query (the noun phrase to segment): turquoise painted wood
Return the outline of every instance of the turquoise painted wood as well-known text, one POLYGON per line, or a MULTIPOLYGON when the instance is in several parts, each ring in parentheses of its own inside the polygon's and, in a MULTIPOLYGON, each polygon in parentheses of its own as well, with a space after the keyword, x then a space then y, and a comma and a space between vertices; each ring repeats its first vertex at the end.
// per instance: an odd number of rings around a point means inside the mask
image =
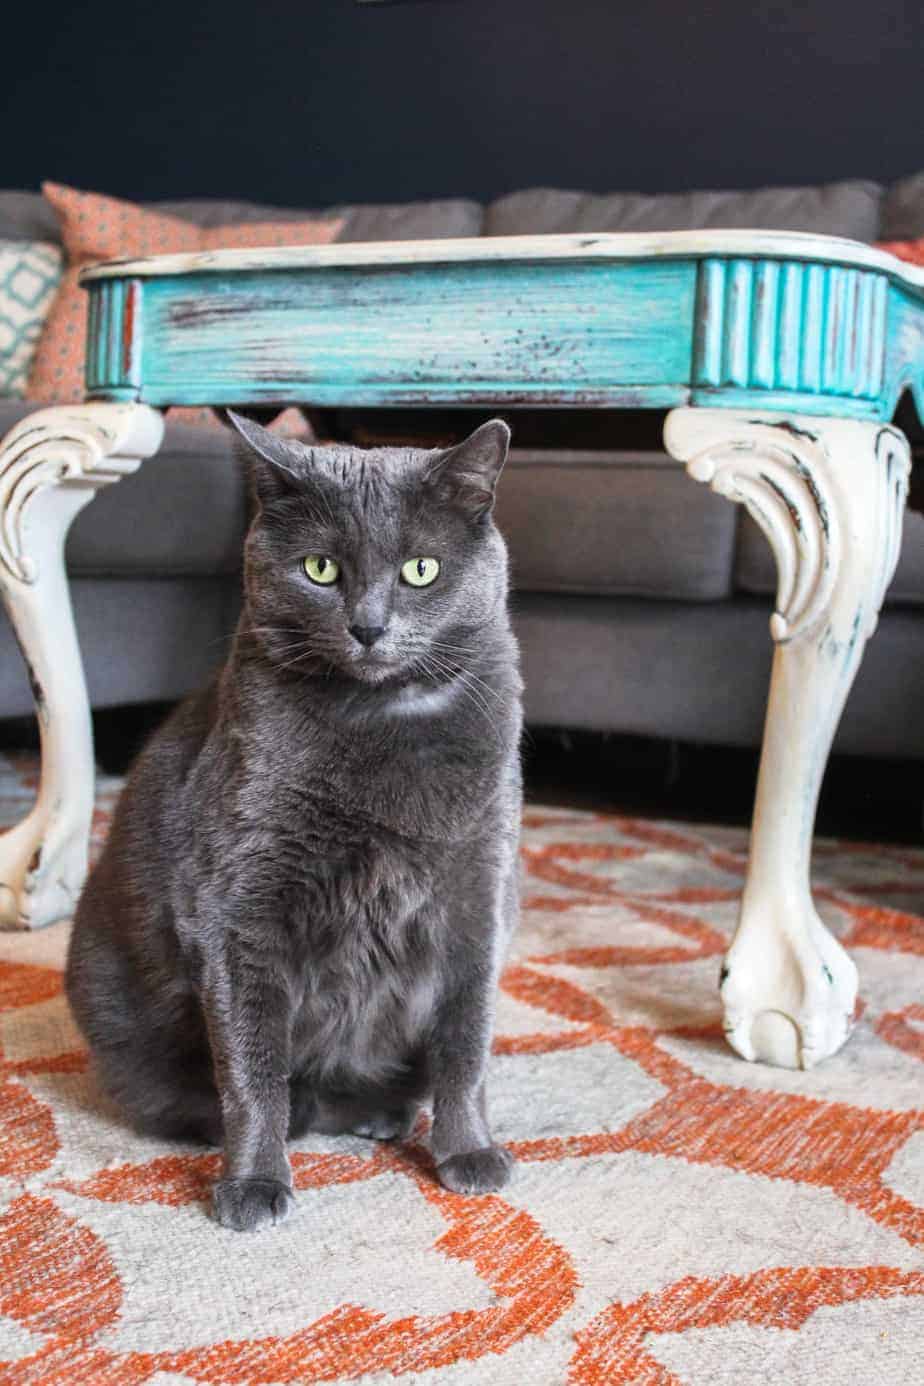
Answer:
POLYGON ((449 263, 318 264, 158 273, 156 263, 89 281, 87 388, 90 398, 138 400, 151 404, 462 405, 537 405, 670 408, 685 404, 888 420, 902 391, 911 387, 924 418, 924 294, 875 266, 754 255, 665 255, 650 256, 459 259, 449 263))
POLYGON ((689 371, 696 282, 695 265, 648 263, 623 268, 614 292, 614 271, 607 264, 511 265, 476 264, 331 271, 248 273, 230 277, 208 274, 134 281, 137 306, 134 330, 124 334, 125 295, 112 292, 122 281, 104 281, 109 294, 91 325, 96 375, 87 378, 91 393, 113 397, 113 387, 147 403, 228 404, 261 401, 310 402, 317 405, 504 402, 559 403, 564 397, 600 404, 646 404, 665 407, 681 402, 689 371), (135 353, 119 358, 121 341, 131 342, 135 353))

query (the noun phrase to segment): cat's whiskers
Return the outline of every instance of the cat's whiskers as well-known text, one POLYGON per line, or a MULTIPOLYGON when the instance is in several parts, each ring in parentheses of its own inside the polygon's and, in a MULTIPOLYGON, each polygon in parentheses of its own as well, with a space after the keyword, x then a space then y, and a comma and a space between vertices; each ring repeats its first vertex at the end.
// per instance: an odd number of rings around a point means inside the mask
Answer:
POLYGON ((293 627, 269 626, 248 626, 240 631, 241 635, 256 634, 296 634, 305 635, 305 630, 303 626, 293 627))
POLYGON ((497 727, 490 707, 484 700, 478 689, 469 683, 464 672, 460 672, 458 676, 461 684, 461 691, 464 698, 478 711, 482 714, 494 738, 497 739, 497 727))
POLYGON ((458 680, 461 686, 460 690, 465 698, 483 715, 493 733, 497 734, 496 724, 492 716, 491 708, 484 699, 478 688, 469 682, 469 672, 461 668, 444 663, 432 650, 426 655, 421 655, 421 664, 432 676, 441 674, 446 678, 458 680))
POLYGON ((304 647, 301 652, 290 659, 282 662, 274 661, 277 668, 281 670, 292 668, 302 660, 311 657, 317 658, 317 651, 312 647, 304 647))
POLYGON ((281 645, 274 645, 266 647, 274 654, 285 654, 295 650, 307 647, 306 642, 303 640, 291 641, 281 645))
POLYGON ((305 652, 311 652, 311 647, 307 646, 304 641, 296 641, 281 645, 265 645, 259 641, 260 652, 276 661, 280 656, 292 655, 296 651, 296 658, 301 658, 305 652))
POLYGON ((240 632, 241 637, 249 636, 266 649, 273 655, 284 655, 296 651, 300 651, 296 658, 302 658, 306 652, 310 652, 310 648, 306 643, 304 627, 250 626, 240 632), (282 644, 271 644, 260 637, 274 635, 297 635, 302 637, 298 640, 288 641, 282 644))
MULTIPOLYGON (((466 667, 464 671, 466 676, 480 686, 484 693, 488 694, 497 701, 503 703, 504 699, 498 691, 490 686, 488 682, 472 670, 466 667)), ((432 649, 442 652, 450 652, 470 656, 476 652, 468 647, 450 645, 446 642, 432 641, 430 645, 432 649)))

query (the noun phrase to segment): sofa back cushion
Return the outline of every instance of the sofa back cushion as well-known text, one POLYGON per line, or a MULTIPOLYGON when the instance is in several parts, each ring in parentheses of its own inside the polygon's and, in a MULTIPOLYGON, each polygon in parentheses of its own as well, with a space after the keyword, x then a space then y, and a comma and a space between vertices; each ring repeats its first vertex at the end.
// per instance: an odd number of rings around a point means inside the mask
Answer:
POLYGON ((879 235, 882 188, 875 182, 857 180, 810 187, 765 188, 752 191, 700 191, 652 196, 636 193, 597 194, 539 188, 512 193, 490 204, 485 213, 485 235, 585 232, 651 232, 691 229, 772 229, 842 236, 869 243, 879 235))
POLYGON ((605 596, 635 596, 704 602, 722 600, 730 594, 737 518, 733 507, 705 487, 692 487, 682 468, 662 453, 550 450, 513 447, 498 490, 496 520, 508 543, 513 586, 519 591, 605 596))
POLYGON ((0 239, 11 241, 37 241, 61 245, 60 227, 54 210, 39 192, 0 189, 0 239))
POLYGON ((342 206, 334 210, 343 218, 343 228, 337 239, 342 242, 354 242, 374 240, 410 240, 478 236, 482 231, 484 210, 479 203, 465 200, 444 200, 440 201, 395 204, 342 206))
POLYGON ((924 171, 892 184, 884 195, 881 231, 882 241, 911 241, 924 237, 924 171))
POLYGON ((476 236, 481 233, 483 209, 477 202, 461 199, 448 199, 397 204, 364 204, 297 210, 248 202, 209 199, 157 202, 150 210, 191 221, 200 227, 215 228, 230 225, 248 225, 255 222, 275 222, 305 218, 336 219, 342 226, 336 238, 339 242, 421 239, 476 236))

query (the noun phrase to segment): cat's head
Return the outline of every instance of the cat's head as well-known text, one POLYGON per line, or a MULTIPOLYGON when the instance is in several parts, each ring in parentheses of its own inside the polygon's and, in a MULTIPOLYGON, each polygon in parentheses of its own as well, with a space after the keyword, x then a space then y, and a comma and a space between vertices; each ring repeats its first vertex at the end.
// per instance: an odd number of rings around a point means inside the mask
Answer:
POLYGON ((345 445, 311 446, 284 439, 229 411, 227 415, 247 446, 258 507, 246 544, 245 581, 248 625, 265 653, 278 665, 305 673, 334 672, 372 686, 421 677, 435 679, 471 661, 467 656, 494 621, 505 620, 507 569, 505 545, 492 519, 495 486, 507 455, 510 430, 500 419, 485 423, 460 444, 445 450, 398 448, 360 449, 345 445))

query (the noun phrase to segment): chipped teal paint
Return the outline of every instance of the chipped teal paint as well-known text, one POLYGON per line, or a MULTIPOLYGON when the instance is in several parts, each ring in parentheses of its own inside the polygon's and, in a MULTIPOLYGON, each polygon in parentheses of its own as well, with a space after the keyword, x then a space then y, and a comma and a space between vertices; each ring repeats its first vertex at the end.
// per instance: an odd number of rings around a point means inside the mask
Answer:
POLYGON ((779 258, 713 255, 632 259, 487 260, 295 267, 92 280, 86 386, 91 397, 173 404, 305 403, 310 405, 519 404, 670 408, 685 404, 888 420, 903 389, 910 386, 924 415, 924 298, 874 268, 779 258))
POLYGON ((606 264, 431 265, 243 275, 230 279, 212 274, 151 281, 144 286, 142 399, 148 402, 235 403, 246 381, 249 398, 304 400, 322 404, 534 400, 565 395, 617 403, 641 390, 666 408, 680 400, 673 386, 690 372, 689 328, 694 309, 695 265, 650 263, 631 266, 614 287, 614 269, 606 264))

